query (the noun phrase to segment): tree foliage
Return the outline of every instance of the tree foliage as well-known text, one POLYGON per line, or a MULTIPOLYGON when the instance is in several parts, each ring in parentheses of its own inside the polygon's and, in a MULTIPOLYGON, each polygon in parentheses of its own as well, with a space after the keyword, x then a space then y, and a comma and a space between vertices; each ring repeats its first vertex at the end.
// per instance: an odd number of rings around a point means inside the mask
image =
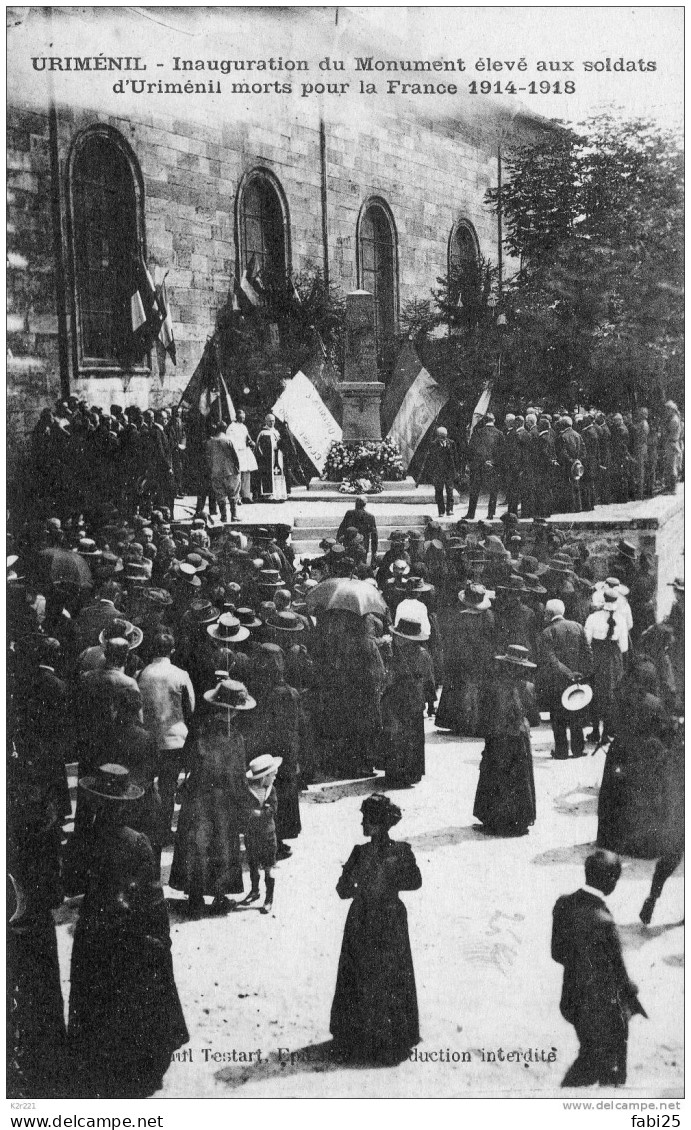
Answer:
POLYGON ((506 159, 506 180, 501 189, 490 189, 486 198, 496 212, 501 205, 507 248, 521 265, 506 289, 507 314, 512 332, 505 362, 520 384, 529 373, 534 388, 558 399, 591 399, 604 405, 646 403, 654 407, 666 396, 683 397, 682 350, 683 316, 683 156, 675 136, 644 120, 622 122, 605 113, 573 129, 557 127, 533 145, 515 149, 506 159))

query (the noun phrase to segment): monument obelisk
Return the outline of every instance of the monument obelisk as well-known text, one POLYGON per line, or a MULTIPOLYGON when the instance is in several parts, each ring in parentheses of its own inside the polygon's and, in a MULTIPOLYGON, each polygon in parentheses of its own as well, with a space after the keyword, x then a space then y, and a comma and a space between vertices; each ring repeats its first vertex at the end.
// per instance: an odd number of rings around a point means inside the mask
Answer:
POLYGON ((346 294, 346 329, 344 379, 340 385, 343 402, 342 438, 344 443, 381 441, 380 404, 385 385, 377 379, 374 297, 370 292, 360 290, 346 294))

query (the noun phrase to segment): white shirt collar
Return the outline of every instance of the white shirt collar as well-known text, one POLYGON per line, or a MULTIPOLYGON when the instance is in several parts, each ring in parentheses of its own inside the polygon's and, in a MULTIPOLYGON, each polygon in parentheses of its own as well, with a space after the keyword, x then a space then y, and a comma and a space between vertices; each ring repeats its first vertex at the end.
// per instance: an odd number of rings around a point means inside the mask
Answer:
POLYGON ((580 889, 598 898, 602 902, 603 902, 607 910, 609 911, 605 896, 602 891, 587 884, 583 884, 580 889))

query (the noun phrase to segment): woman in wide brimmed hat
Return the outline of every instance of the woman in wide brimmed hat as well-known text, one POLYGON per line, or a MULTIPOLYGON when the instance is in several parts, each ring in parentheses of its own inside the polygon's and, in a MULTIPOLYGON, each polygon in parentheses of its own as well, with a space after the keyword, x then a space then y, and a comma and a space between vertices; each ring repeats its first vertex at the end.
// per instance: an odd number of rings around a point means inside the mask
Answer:
POLYGON ((169 883, 171 887, 188 893, 188 912, 191 917, 201 917, 205 912, 204 895, 213 896, 210 914, 225 914, 234 906, 225 896, 244 893, 240 851, 240 834, 246 797, 246 746, 238 719, 258 705, 243 683, 227 677, 202 695, 209 709, 197 731, 192 767, 183 798, 178 824, 174 856, 169 883))
POLYGON ((486 833, 504 836, 524 836, 536 818, 534 779, 529 726, 520 692, 522 682, 529 680, 537 667, 529 660, 527 648, 511 644, 504 655, 494 657, 493 676, 486 689, 485 730, 486 737, 473 811, 486 833))
POLYGON ((355 845, 336 887, 340 899, 353 899, 346 921, 329 1024, 336 1054, 347 1059, 390 1065, 402 1061, 420 1040, 416 986, 409 939, 406 908, 399 897, 399 891, 420 889, 422 880, 412 849, 408 843, 390 840, 389 830, 401 820, 401 810, 384 794, 372 794, 362 804, 362 829, 370 844, 355 845))
POLYGON ((450 610, 446 626, 444 659, 445 677, 437 712, 437 726, 468 736, 478 736, 481 731, 481 693, 495 650, 494 636, 495 628, 494 614, 490 610, 490 595, 483 585, 469 582, 459 595, 458 605, 450 610))
POLYGON ((173 1051, 189 1039, 174 980, 168 917, 154 854, 146 836, 127 826, 129 808, 141 798, 144 790, 133 783, 125 766, 106 763, 90 776, 80 779, 80 787, 89 795, 96 814, 89 841, 88 884, 77 922, 71 960, 68 1042, 74 1074, 74 1092, 81 1097, 108 1098, 144 1098, 160 1088, 173 1051))
POLYGON ((391 630, 393 638, 393 654, 389 665, 387 686, 382 697, 382 731, 380 747, 380 757, 385 769, 387 782, 393 786, 410 786, 420 781, 425 773, 425 750, 424 717, 426 704, 435 700, 434 673, 431 658, 426 646, 430 634, 427 613, 423 605, 419 605, 421 612, 414 618, 416 601, 409 601, 405 613, 391 630))
POLYGON ((267 753, 282 757, 282 763, 276 779, 276 790, 278 797, 278 809, 276 819, 276 831, 278 839, 278 859, 287 858, 293 852, 284 840, 297 838, 301 831, 298 778, 301 737, 304 727, 299 691, 285 683, 285 659, 281 647, 274 643, 261 643, 254 654, 254 676, 259 706, 248 727, 246 739, 248 756, 251 760, 267 753))

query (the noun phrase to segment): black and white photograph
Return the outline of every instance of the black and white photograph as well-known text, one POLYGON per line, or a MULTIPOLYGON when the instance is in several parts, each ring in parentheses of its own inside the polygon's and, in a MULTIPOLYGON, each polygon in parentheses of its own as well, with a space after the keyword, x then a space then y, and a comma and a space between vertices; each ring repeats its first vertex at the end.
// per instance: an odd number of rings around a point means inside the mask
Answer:
POLYGON ((621 1111, 617 1125, 679 1127, 684 1087, 684 7, 151 6, 6 6, 6 338, 7 1097, 14 1127, 46 1125, 31 1113, 94 1115, 125 1099, 132 1127, 222 1117, 228 1108, 179 1100, 392 1099, 550 1100, 557 1126, 605 1109, 621 1111))

